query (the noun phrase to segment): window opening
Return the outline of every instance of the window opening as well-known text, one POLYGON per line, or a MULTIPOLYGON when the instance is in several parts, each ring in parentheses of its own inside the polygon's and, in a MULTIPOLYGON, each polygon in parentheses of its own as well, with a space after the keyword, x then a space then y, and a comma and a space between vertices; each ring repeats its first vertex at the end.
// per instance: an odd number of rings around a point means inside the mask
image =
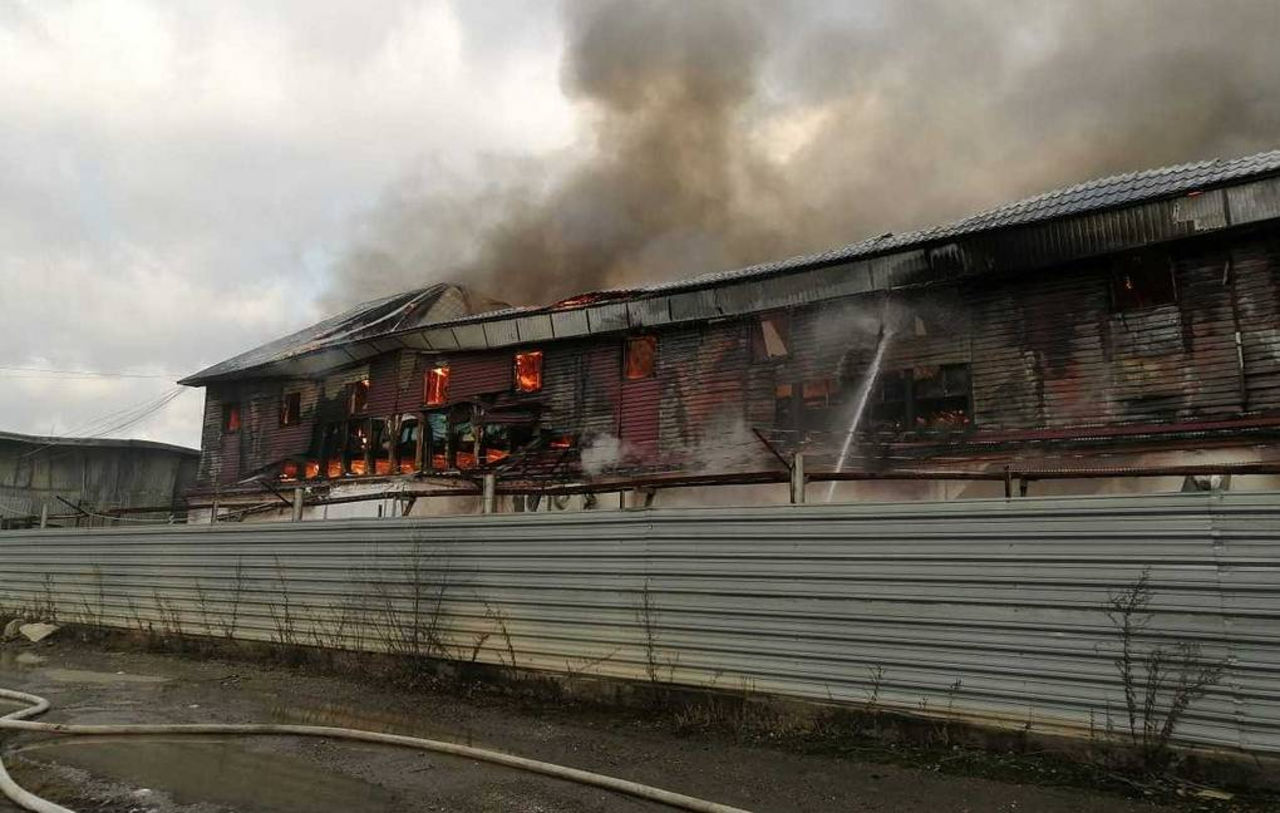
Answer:
POLYGON ((872 423, 881 428, 897 430, 905 429, 909 422, 909 395, 912 373, 908 370, 888 370, 881 373, 872 393, 870 406, 872 423))
POLYGON ((540 391, 542 387, 542 369, 543 353, 539 350, 535 350, 515 354, 515 388, 517 392, 531 393, 540 391))
POLYGON ((477 467, 477 440, 473 422, 471 418, 471 410, 469 406, 463 410, 455 410, 451 417, 449 428, 449 434, 450 446, 452 450, 454 466, 459 469, 471 469, 477 467))
POLYGON ((657 338, 653 336, 632 337, 627 340, 625 350, 624 378, 628 380, 638 380, 653 377, 655 370, 657 347, 657 338))
POLYGON ((240 404, 235 403, 224 403, 222 406, 222 430, 224 434, 231 434, 239 432, 242 425, 240 404))
POLYGON ((427 466, 435 470, 443 470, 450 467, 448 448, 448 420, 446 414, 439 412, 427 414, 425 439, 426 445, 424 452, 427 466))
POLYGON ((437 366, 428 370, 426 374, 424 402, 429 406, 441 406, 446 404, 448 400, 448 387, 450 376, 450 368, 446 366, 437 366))
POLYGON ((398 471, 403 474, 415 473, 417 467, 418 442, 421 435, 420 430, 420 422, 417 417, 405 416, 400 420, 396 444, 395 457, 398 463, 398 471))
POLYGON ((482 458, 486 466, 500 462, 529 444, 533 440, 535 433, 532 425, 525 423, 490 423, 485 425, 482 435, 482 458))
POLYGON ((301 392, 293 392, 285 394, 282 398, 280 406, 279 427, 287 427, 299 425, 301 419, 300 412, 301 396, 301 392))
POLYGON ((343 457, 343 473, 356 476, 369 474, 367 455, 370 449, 370 441, 369 431, 364 421, 348 421, 346 425, 346 442, 343 457))
POLYGON ((759 330, 752 333, 753 357, 758 361, 785 357, 789 356, 790 332, 790 321, 789 314, 783 312, 763 315, 759 320, 759 330))
POLYGON ((299 471, 299 465, 296 461, 288 460, 281 465, 280 479, 285 480, 294 480, 298 479, 299 471))
POLYGON ((343 473, 342 449, 345 436, 345 422, 326 424, 322 432, 321 455, 324 462, 325 476, 330 479, 341 477, 343 473))
POLYGON ((970 424, 970 373, 968 364, 949 364, 936 366, 915 368, 912 373, 912 389, 915 426, 924 428, 961 427, 970 424))
POLYGON ((796 422, 796 412, 794 408, 794 387, 789 382, 775 386, 775 425, 779 427, 792 428, 796 422))
POLYGON ((372 453, 372 473, 376 475, 388 475, 392 473, 392 454, 394 446, 394 441, 386 421, 378 419, 370 420, 370 449, 372 453))
POLYGON ((1112 274, 1112 295, 1114 308, 1118 311, 1133 311, 1176 303, 1177 295, 1172 263, 1167 255, 1159 252, 1141 252, 1118 259, 1115 263, 1112 274))
POLYGON ((834 406, 837 401, 839 389, 835 379, 823 378, 804 381, 800 386, 800 428, 806 430, 821 430, 829 428, 834 406))
POLYGON ((348 415, 358 415, 364 412, 367 407, 368 395, 370 388, 370 382, 368 378, 348 384, 348 415))

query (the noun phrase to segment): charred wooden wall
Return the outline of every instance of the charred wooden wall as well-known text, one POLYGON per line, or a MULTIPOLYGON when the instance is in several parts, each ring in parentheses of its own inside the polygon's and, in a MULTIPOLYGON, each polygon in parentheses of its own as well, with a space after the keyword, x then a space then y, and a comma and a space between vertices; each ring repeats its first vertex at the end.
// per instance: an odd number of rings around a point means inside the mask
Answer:
POLYGON ((231 484, 287 456, 307 454, 319 423, 345 417, 345 386, 369 377, 368 414, 386 417, 423 408, 423 375, 434 364, 450 366, 450 403, 481 401, 495 408, 532 408, 544 428, 577 435, 583 445, 605 436, 621 445, 620 464, 634 470, 672 468, 729 471, 757 466, 768 457, 750 430, 773 428, 778 389, 826 382, 847 401, 874 356, 882 331, 888 331, 883 370, 968 364, 972 384, 969 435, 1028 439, 1036 432, 1134 424, 1176 427, 1280 414, 1280 241, 1273 232, 1184 242, 1167 249, 1177 290, 1176 302, 1132 311, 1117 310, 1112 293, 1113 258, 1101 258, 1032 274, 1007 272, 950 284, 850 298, 787 312, 786 353, 771 359, 758 352, 759 315, 659 329, 657 360, 652 376, 630 381, 623 376, 625 336, 543 342, 543 387, 539 393, 513 393, 513 351, 486 351, 428 355, 401 351, 315 381, 252 381, 208 388, 200 482, 206 490, 231 484), (303 411, 297 426, 279 427, 280 397, 300 391, 303 411), (242 405, 244 426, 238 433, 223 434, 221 404, 229 399, 242 405))

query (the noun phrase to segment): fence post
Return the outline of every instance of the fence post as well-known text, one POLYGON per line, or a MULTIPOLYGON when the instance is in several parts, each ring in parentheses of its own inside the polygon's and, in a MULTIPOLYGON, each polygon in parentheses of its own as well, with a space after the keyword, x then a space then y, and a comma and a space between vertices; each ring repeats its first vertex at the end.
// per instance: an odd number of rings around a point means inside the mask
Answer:
POLYGON ((48 520, 48 506, 47 502, 42 502, 41 507, 39 523, 39 528, 44 530, 47 526, 48 520))
POLYGON ((496 474, 492 473, 485 473, 482 479, 482 513, 487 514, 495 513, 496 505, 496 474))
POLYGON ((292 521, 297 522, 301 521, 303 517, 304 499, 304 489, 300 487, 294 489, 292 505, 292 521))
POLYGON ((795 453, 792 458, 790 488, 790 503, 795 504, 805 504, 806 477, 804 467, 804 453, 795 453))

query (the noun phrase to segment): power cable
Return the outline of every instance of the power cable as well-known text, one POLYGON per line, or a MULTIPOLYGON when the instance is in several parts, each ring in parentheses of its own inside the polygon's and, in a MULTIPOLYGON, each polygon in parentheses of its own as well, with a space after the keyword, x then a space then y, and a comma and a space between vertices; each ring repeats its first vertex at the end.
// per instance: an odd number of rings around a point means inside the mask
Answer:
MULTIPOLYGON (((132 379, 166 379, 173 380, 179 376, 172 373, 132 373, 112 371, 80 370, 66 370, 51 368, 12 366, 0 366, 0 373, 30 373, 54 376, 93 377, 132 379)), ((33 375, 31 376, 17 376, 37 378, 42 375, 33 375)))

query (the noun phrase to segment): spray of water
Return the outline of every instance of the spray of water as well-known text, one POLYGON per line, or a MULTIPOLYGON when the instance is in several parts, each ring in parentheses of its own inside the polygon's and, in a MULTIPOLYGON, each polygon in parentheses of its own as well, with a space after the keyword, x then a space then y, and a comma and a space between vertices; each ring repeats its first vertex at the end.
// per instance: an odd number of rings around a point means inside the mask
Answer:
MULTIPOLYGON (((836 473, 844 470, 853 447, 855 436, 858 430, 872 391, 880 373, 884 356, 892 335, 891 331, 882 328, 872 360, 857 391, 848 429, 835 468, 836 473)), ((829 485, 825 501, 829 503, 834 499, 837 483, 833 480, 829 485)))

